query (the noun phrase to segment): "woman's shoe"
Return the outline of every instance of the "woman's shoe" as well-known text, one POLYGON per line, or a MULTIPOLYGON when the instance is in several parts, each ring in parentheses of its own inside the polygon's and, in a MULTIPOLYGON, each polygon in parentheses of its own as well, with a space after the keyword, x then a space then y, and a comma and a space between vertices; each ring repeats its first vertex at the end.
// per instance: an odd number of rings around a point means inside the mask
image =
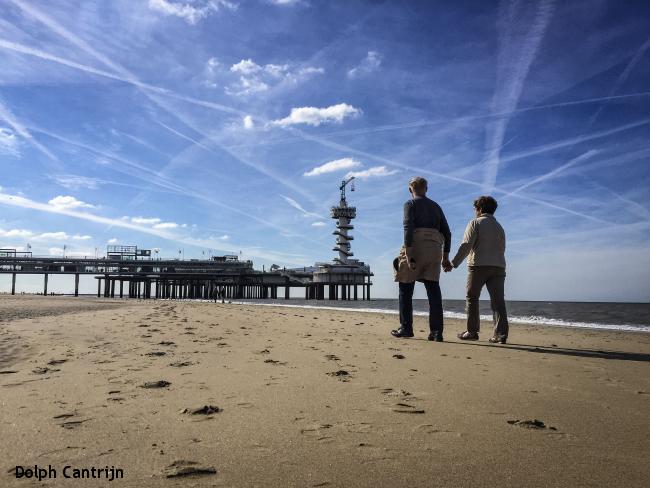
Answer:
POLYGON ((490 344, 491 343, 506 344, 507 340, 507 338, 503 337, 493 337, 489 339, 490 344))
POLYGON ((399 329, 390 331, 392 336, 399 338, 410 338, 414 337, 413 331, 409 331, 404 329, 400 327, 399 329))
POLYGON ((457 335, 458 339, 462 340, 475 341, 479 339, 479 335, 476 333, 471 333, 467 331, 457 335))

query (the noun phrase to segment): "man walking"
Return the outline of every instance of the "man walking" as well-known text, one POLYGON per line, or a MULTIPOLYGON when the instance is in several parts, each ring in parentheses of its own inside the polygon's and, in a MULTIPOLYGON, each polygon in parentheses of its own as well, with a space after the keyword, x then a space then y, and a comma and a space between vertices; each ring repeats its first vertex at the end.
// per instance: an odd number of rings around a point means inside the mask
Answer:
POLYGON ((504 294, 504 286, 506 274, 505 250, 506 242, 505 232, 494 216, 498 204, 492 196, 481 196, 473 202, 476 218, 470 221, 466 228, 462 242, 456 255, 451 262, 455 269, 468 257, 468 268, 466 301, 467 319, 467 330, 457 336, 462 340, 478 340, 480 327, 479 300, 482 288, 485 284, 490 296, 495 328, 493 336, 488 342, 506 344, 509 329, 504 294))

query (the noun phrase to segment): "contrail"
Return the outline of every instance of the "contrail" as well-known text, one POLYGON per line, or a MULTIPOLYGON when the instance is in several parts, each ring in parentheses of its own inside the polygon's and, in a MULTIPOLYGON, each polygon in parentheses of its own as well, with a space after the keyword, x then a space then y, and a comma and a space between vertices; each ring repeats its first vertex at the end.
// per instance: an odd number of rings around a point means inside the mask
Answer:
MULTIPOLYGON (((497 77, 496 88, 492 103, 493 111, 506 112, 511 112, 516 108, 527 76, 531 65, 535 58, 553 11, 553 3, 549 1, 543 1, 538 4, 533 22, 526 31, 525 37, 521 39, 516 37, 516 30, 521 28, 516 18, 518 5, 512 1, 508 2, 503 0, 499 8, 499 24, 501 32, 497 60, 497 77)), ((487 158, 483 185, 487 192, 494 190, 500 162, 499 158, 500 154, 498 149, 502 144, 510 118, 504 115, 489 123, 486 128, 486 153, 492 156, 487 158)))
POLYGON ((505 157, 500 162, 506 163, 526 158, 530 156, 537 155, 557 149, 600 138, 612 135, 650 123, 650 118, 642 119, 641 120, 622 125, 614 128, 596 132, 587 135, 583 135, 534 147, 531 149, 505 157))
POLYGON ((58 163, 59 159, 48 149, 34 138, 25 126, 18 121, 7 106, 0 99, 0 119, 4 120, 12 129, 50 159, 58 163))
MULTIPOLYGON (((642 58, 650 46, 650 38, 648 38, 637 50, 628 63, 610 90, 610 95, 614 95, 626 80, 642 58)), ((603 103, 589 121, 588 127, 591 127, 602 111, 605 106, 603 103)))
POLYGON ((157 86, 142 82, 132 77, 119 75, 76 62, 50 54, 41 50, 3 39, 0 39, 0 48, 2 48, 57 63, 72 68, 92 74, 129 84, 156 94, 185 101, 192 104, 214 109, 222 112, 244 116, 249 113, 223 105, 212 102, 197 99, 178 94, 157 86))
POLYGON ((585 153, 573 159, 549 172, 539 176, 520 186, 511 192, 503 196, 505 197, 514 196, 523 190, 529 187, 555 177, 562 173, 567 169, 573 166, 589 159, 601 151, 596 150, 590 150, 585 153))
POLYGON ((286 231, 283 227, 274 225, 268 221, 254 216, 235 207, 230 206, 212 198, 195 191, 176 184, 154 171, 121 156, 103 151, 83 143, 69 139, 41 128, 32 128, 33 131, 39 132, 68 144, 76 146, 101 156, 120 162, 126 167, 132 168, 136 170, 130 172, 118 165, 110 167, 115 170, 137 178, 147 183, 151 183, 155 185, 183 196, 196 199, 225 209, 249 218, 272 229, 286 231))

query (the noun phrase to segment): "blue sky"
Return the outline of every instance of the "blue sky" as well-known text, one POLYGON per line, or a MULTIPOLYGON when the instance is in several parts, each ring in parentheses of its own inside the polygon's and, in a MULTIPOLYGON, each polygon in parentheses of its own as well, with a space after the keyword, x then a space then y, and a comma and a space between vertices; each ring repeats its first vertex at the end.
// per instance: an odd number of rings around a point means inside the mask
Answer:
MULTIPOLYGON (((93 255, 113 242, 160 249, 160 256, 196 257, 235 252, 261 265, 306 265, 333 258, 333 223, 328 216, 329 206, 336 203, 340 180, 351 171, 357 175, 357 190, 349 196, 358 213, 352 251, 375 271, 375 297, 396 295, 389 264, 401 245, 402 204, 408 197, 406 182, 416 174, 429 179, 429 196, 442 205, 452 228, 453 253, 472 214, 471 200, 482 194, 493 194, 500 204, 497 214, 508 235, 508 299, 650 301, 650 206, 650 6, 647 2, 583 1, 430 2, 278 0, 202 0, 28 1, 0 0, 0 246, 24 249, 28 243, 35 254, 54 255, 93 255)), ((464 297, 464 268, 442 277, 443 294, 451 299, 464 297)))

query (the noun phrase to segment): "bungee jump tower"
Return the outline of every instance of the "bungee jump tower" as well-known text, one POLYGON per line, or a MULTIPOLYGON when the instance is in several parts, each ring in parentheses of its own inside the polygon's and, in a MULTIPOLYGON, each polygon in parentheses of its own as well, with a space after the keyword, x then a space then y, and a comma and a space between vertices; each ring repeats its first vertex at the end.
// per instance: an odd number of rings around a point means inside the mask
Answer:
POLYGON ((346 186, 350 184, 350 190, 354 192, 354 175, 342 181, 340 187, 340 198, 339 205, 331 207, 331 217, 336 220, 336 229, 332 232, 336 239, 335 247, 331 250, 338 252, 331 263, 316 263, 316 268, 313 274, 313 282, 315 287, 314 296, 308 298, 325 299, 325 287, 328 286, 328 299, 333 300, 356 300, 360 299, 370 300, 370 290, 372 273, 369 266, 356 259, 352 259, 351 242, 354 238, 350 233, 354 228, 352 221, 356 216, 356 207, 348 206, 345 192, 346 186), (358 290, 361 286, 361 298, 358 290))

